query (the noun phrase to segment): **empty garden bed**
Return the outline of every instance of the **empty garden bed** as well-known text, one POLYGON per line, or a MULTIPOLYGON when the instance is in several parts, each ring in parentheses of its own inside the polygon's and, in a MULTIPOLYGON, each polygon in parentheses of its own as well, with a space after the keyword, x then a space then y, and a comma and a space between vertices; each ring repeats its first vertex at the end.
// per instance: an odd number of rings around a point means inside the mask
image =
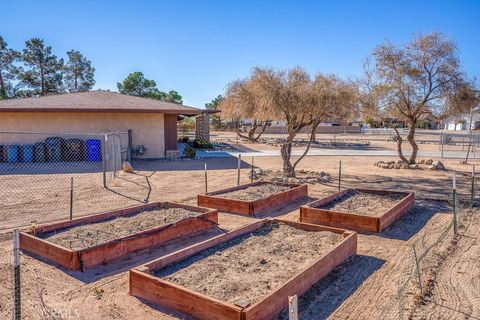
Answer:
POLYGON ((116 211, 98 214, 72 220, 36 227, 27 232, 20 232, 20 243, 21 249, 31 252, 73 270, 83 270, 114 259, 134 251, 143 249, 163 243, 167 241, 213 227, 218 221, 218 211, 210 209, 167 202, 158 202, 116 211))
POLYGON ((310 223, 345 228, 358 231, 377 232, 381 232, 409 210, 414 205, 414 194, 410 193, 393 191, 365 189, 347 189, 326 198, 318 200, 300 208, 300 221, 310 223))
POLYGON ((279 207, 307 196, 308 194, 308 189, 307 185, 259 181, 231 188, 219 190, 214 192, 198 195, 198 205, 218 209, 222 211, 248 215, 254 215, 261 212, 279 207))
POLYGON ((134 269, 130 270, 130 294, 193 316, 200 319, 264 319, 271 318, 287 306, 288 295, 301 295, 315 283, 350 256, 356 253, 356 233, 340 229, 293 222, 267 219, 260 221, 181 250, 134 269))

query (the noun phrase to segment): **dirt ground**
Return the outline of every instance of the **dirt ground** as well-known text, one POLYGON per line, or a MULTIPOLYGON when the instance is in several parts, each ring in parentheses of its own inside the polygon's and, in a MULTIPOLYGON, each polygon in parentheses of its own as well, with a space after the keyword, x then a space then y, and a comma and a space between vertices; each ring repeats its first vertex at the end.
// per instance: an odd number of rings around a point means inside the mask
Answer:
MULTIPOLYGON (((471 165, 461 165, 458 160, 444 160, 447 171, 413 170, 391 170, 375 167, 373 163, 386 158, 366 157, 306 157, 298 166, 298 170, 325 171, 333 177, 332 182, 309 185, 309 197, 258 217, 283 217, 298 221, 298 208, 302 205, 338 191, 338 172, 340 159, 342 163, 341 188, 368 188, 415 192, 416 204, 410 211, 381 234, 359 234, 357 255, 337 268, 300 298, 300 319, 398 319, 397 295, 398 285, 412 267, 412 243, 435 242, 452 220, 452 208, 444 201, 451 196, 452 173, 456 172, 459 197, 467 198, 471 184, 471 165)), ((70 318, 83 319, 185 319, 184 316, 137 299, 128 294, 128 269, 256 220, 250 217, 224 213, 219 214, 219 228, 137 253, 83 273, 74 273, 26 254, 21 254, 22 308, 24 319, 66 319, 70 318)), ((149 201, 174 201, 186 204, 196 204, 196 195, 205 192, 203 164, 208 163, 208 192, 237 185, 237 158, 222 158, 205 160, 144 162, 134 163, 135 174, 122 174, 110 184, 109 189, 97 188, 101 176, 76 174, 76 185, 74 215, 78 216, 125 206, 137 205, 149 201)), ((418 289, 413 283, 407 287, 405 301, 405 315, 420 319, 480 319, 480 259, 479 233, 480 227, 480 210, 473 209, 471 216, 460 214, 461 227, 454 249, 450 250, 452 235, 448 236, 435 253, 426 257, 424 265, 426 282, 430 278, 429 295, 422 304, 417 303, 418 289)), ((0 319, 10 319, 13 311, 13 263, 11 230, 15 226, 28 226, 34 221, 56 220, 68 217, 68 201, 59 201, 69 198, 69 175, 40 175, 35 178, 45 183, 40 186, 33 184, 29 176, 18 176, 9 183, 15 188, 4 200, 4 205, 0 210, 0 220, 4 235, 0 239, 0 319)), ((277 157, 255 157, 255 167, 273 170, 281 170, 281 159, 277 157)), ((241 183, 251 182, 248 176, 251 159, 242 157, 241 183)), ((480 162, 475 161, 478 169, 480 162)))
POLYGON ((51 242, 66 248, 77 250, 109 242, 119 238, 127 236, 158 227, 183 219, 197 216, 199 212, 187 210, 183 208, 167 207, 166 206, 144 211, 137 214, 119 217, 105 221, 83 225, 44 234, 41 237, 51 242))
POLYGON ((398 203, 404 196, 399 194, 391 193, 384 195, 373 194, 352 190, 341 197, 319 208, 340 212, 352 213, 369 216, 376 216, 384 213, 398 203))
POLYGON ((211 297, 243 306, 254 303, 283 284, 291 277, 328 252, 343 239, 342 235, 326 231, 322 232, 311 232, 295 228, 284 223, 271 222, 254 232, 202 252, 182 262, 163 269, 156 272, 156 275, 170 281, 211 297))
POLYGON ((245 188, 233 191, 217 194, 217 196, 221 196, 223 198, 231 199, 248 201, 252 201, 265 198, 278 193, 286 191, 291 187, 274 184, 262 184, 257 186, 252 186, 245 188))

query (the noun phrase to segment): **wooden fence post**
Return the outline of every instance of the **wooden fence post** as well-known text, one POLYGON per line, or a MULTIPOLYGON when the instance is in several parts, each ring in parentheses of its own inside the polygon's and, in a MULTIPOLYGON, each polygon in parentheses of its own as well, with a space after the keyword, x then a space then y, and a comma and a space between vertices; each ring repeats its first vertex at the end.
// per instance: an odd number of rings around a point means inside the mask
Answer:
POLYGON ((289 313, 289 320, 298 320, 298 299, 297 295, 293 295, 295 296, 290 296, 288 297, 289 313))

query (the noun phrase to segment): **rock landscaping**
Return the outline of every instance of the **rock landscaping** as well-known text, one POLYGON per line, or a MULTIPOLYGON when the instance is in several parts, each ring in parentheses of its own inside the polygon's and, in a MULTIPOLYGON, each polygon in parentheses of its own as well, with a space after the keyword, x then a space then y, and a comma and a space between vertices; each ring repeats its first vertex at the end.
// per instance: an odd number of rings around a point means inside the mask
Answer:
POLYGON ((401 160, 393 161, 381 161, 375 162, 375 166, 386 169, 409 169, 416 170, 414 169, 435 170, 446 170, 442 162, 440 161, 435 161, 431 159, 425 160, 423 159, 413 164, 409 164, 401 160))

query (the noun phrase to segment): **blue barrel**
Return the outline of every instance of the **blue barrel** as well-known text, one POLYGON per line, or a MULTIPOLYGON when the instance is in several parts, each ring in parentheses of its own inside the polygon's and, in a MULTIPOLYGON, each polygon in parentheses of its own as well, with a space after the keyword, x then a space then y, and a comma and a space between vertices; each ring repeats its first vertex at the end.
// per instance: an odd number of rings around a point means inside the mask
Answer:
POLYGON ((34 144, 34 158, 35 162, 46 162, 46 143, 42 142, 39 142, 34 144))
POLYGON ((28 163, 30 163, 34 161, 34 145, 23 145, 22 148, 22 154, 23 162, 28 163))
POLYGON ((50 137, 45 140, 46 146, 47 161, 52 162, 58 162, 62 161, 63 147, 63 139, 59 137, 50 137))
POLYGON ((87 159, 89 161, 101 161, 102 159, 102 155, 101 150, 102 152, 101 144, 101 140, 97 139, 88 139, 87 141, 86 139, 87 159))
POLYGON ((19 161, 19 152, 20 146, 18 145, 7 145, 6 148, 7 158, 7 162, 12 163, 18 163, 19 161))

